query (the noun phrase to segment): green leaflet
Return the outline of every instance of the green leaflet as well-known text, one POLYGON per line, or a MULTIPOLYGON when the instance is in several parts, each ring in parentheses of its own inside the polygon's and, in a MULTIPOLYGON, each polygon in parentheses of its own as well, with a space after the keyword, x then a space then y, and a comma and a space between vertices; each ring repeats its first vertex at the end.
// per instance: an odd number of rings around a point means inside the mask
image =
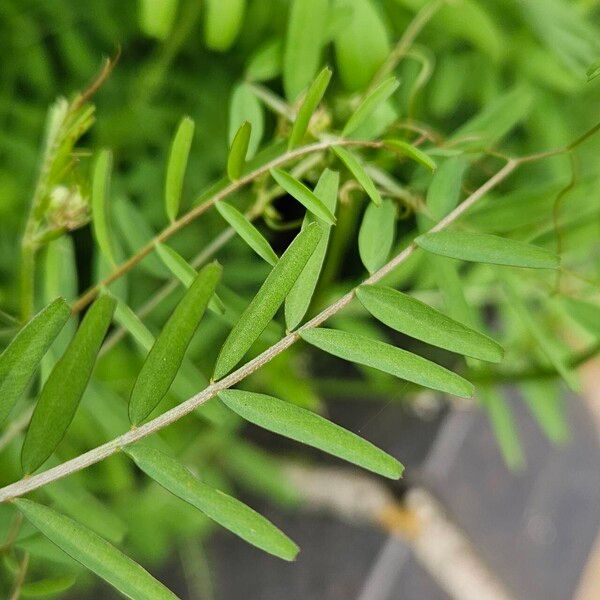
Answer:
POLYGON ((269 553, 289 561, 294 560, 299 550, 296 544, 264 517, 240 501, 204 483, 194 476, 187 468, 165 453, 146 446, 137 446, 126 448, 125 452, 132 458, 141 470, 170 492, 198 509, 220 525, 234 533, 249 543, 269 553))
POLYGON ((242 83, 235 87, 231 97, 229 119, 229 143, 231 144, 240 126, 246 121, 250 122, 252 127, 246 159, 250 159, 254 156, 262 139, 264 131, 264 113, 262 105, 247 83, 242 83))
POLYGON ((363 188, 372 201, 377 205, 380 205, 382 201, 378 190, 360 162, 350 151, 340 146, 333 146, 332 150, 344 164, 363 188))
MULTIPOLYGON (((194 267, 190 264, 175 250, 166 244, 158 242, 155 246, 158 256, 165 265, 178 280, 187 288, 191 286, 198 273, 194 267)), ((225 314, 225 308, 222 302, 215 292, 209 301, 208 308, 216 314, 221 315, 225 314)))
POLYGON ((337 0, 336 5, 347 10, 350 14, 350 20, 343 25, 335 35, 335 50, 336 60, 340 77, 345 87, 352 91, 363 89, 370 83, 376 72, 391 52, 391 47, 387 29, 376 7, 376 3, 371 0, 337 0))
POLYGON ((156 407, 167 393, 180 367, 187 349, 220 279, 222 269, 218 263, 213 262, 202 269, 173 312, 152 347, 138 375, 130 397, 129 414, 132 424, 137 425, 147 417, 156 407))
POLYGON ((573 319, 593 336, 600 339, 600 305, 586 301, 568 297, 561 297, 560 301, 566 309, 569 315, 573 319))
POLYGON ((27 519, 46 537, 74 559, 106 581, 126 596, 133 599, 156 600, 177 600, 177 596, 155 579, 142 567, 98 535, 71 519, 49 508, 26 499, 18 498, 13 502, 27 519))
POLYGON ((246 0, 206 0, 206 5, 204 27, 204 31, 205 43, 209 49, 225 53, 233 44, 237 38, 243 24, 246 7, 246 0))
POLYGON ((142 31, 147 35, 158 39, 163 40, 168 36, 172 28, 176 16, 179 0, 142 0, 140 4, 139 18, 142 31))
POLYGON ((393 201, 386 199, 378 206, 372 203, 367 206, 359 231, 358 244, 361 261, 370 273, 377 271, 386 262, 394 242, 396 226, 396 208, 393 201))
POLYGON ((577 375, 570 369, 563 359, 561 353, 557 347, 556 341, 546 332, 546 328, 542 325, 524 303, 516 289, 517 285, 513 278, 505 275, 504 280, 505 284, 504 289, 510 305, 511 309, 515 311, 533 339, 535 340, 539 348, 556 369, 572 391, 579 392, 581 388, 577 375))
MULTIPOLYGON (((285 300, 285 315, 286 325, 289 330, 295 329, 305 316, 316 288, 326 255, 331 227, 328 223, 318 221, 322 231, 322 236, 316 248, 285 300)), ((331 212, 335 214, 339 183, 339 174, 326 168, 320 178, 315 188, 315 194, 331 212)), ((311 217, 307 215, 303 223, 304 228, 311 222, 311 217)))
POLYGON ((461 189, 464 173, 468 165, 466 158, 461 156, 449 158, 443 161, 434 174, 428 189, 426 203, 427 209, 434 222, 438 222, 457 206, 460 198, 461 189))
POLYGON ((404 467, 394 458, 362 438, 310 411, 267 395, 231 389, 221 392, 221 399, 229 408, 248 421, 266 429, 316 448, 391 479, 397 479, 401 477, 404 467))
POLYGON ((4 422, 18 399, 27 387, 44 356, 70 317, 70 308, 63 298, 58 298, 33 317, 17 334, 6 349, 0 355, 0 425, 4 422))
POLYGON ((92 222, 94 234, 101 251, 112 264, 116 262, 111 238, 110 219, 108 213, 108 200, 110 180, 113 160, 111 150, 104 149, 99 154, 94 166, 92 181, 91 206, 92 206, 92 222))
POLYGON ((339 358, 378 369, 405 380, 427 387, 465 398, 471 397, 473 393, 473 385, 462 377, 424 358, 383 342, 371 339, 364 336, 326 328, 317 328, 298 332, 306 342, 339 358))
POLYGON ((66 575, 57 577, 43 579, 37 581, 24 583, 21 589, 21 596, 24 598, 31 598, 44 597, 61 593, 66 591, 72 587, 76 581, 76 577, 72 575, 66 575))
POLYGON ((229 179, 233 181, 240 178, 244 168, 250 140, 252 127, 250 121, 244 121, 240 126, 233 139, 229 151, 227 165, 227 172, 229 179))
POLYGON ((298 111, 290 136, 288 146, 288 151, 300 145, 308 128, 310 120, 322 99, 332 76, 332 71, 326 66, 318 75, 310 86, 298 111))
POLYGON ((342 131, 342 137, 349 137, 366 121, 371 117, 378 107, 384 103, 395 91, 399 87, 399 82, 397 78, 392 76, 382 82, 365 97, 346 123, 342 131))
POLYGON ((189 117, 185 117, 181 120, 171 146, 167 169, 165 187, 165 205, 168 218, 172 221, 176 219, 180 208, 183 183, 194 132, 194 121, 189 117))
POLYGON ((503 348, 492 339, 450 318, 417 299, 388 287, 372 285, 363 285, 357 289, 356 294, 361 303, 373 316, 386 325, 400 332, 433 345, 467 356, 498 363, 503 357, 503 348))
POLYGON ((316 247, 322 235, 321 229, 317 223, 312 223, 298 234, 279 260, 228 336, 220 352, 215 366, 214 379, 220 379, 230 371, 243 357, 267 326, 276 313, 299 276, 316 247))
POLYGON ((285 41, 283 61, 283 83, 286 97, 290 101, 294 101, 297 97, 310 83, 314 77, 319 67, 323 45, 325 41, 326 31, 329 15, 329 0, 292 0, 289 10, 288 25, 285 41))
POLYGON ((433 233, 427 233, 416 238, 415 243, 424 249, 435 254, 468 261, 508 266, 547 269, 559 269, 559 260, 558 256, 542 248, 519 241, 489 234, 453 231, 440 231, 433 233))
POLYGON ((314 193, 300 181, 281 169, 271 169, 270 172, 277 183, 289 194, 302 204, 318 218, 332 225, 336 220, 334 215, 314 193))
POLYGON ((273 266, 277 263, 278 258, 268 242, 251 222, 239 211, 234 207, 222 201, 215 203, 215 206, 221 215, 244 241, 262 258, 268 263, 273 266))
POLYGON ((111 321, 116 305, 116 299, 105 295, 97 299, 84 316, 73 338, 62 356, 55 365, 44 385, 37 402, 24 440, 21 457, 23 469, 26 474, 34 472, 54 451, 64 436, 74 416, 92 373, 98 353, 111 321))
POLYGON ((385 147, 402 156, 406 156, 419 163, 432 171, 436 170, 437 166, 434 160, 430 158, 427 154, 418 148, 402 140, 384 139, 385 147))

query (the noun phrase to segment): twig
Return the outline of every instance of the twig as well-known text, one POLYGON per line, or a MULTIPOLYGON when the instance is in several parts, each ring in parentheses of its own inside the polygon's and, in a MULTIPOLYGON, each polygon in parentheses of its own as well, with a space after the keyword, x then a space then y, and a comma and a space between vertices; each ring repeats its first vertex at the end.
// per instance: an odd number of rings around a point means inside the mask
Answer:
POLYGON ((163 243, 180 230, 203 214, 217 202, 229 196, 270 170, 284 165, 289 162, 306 155, 328 149, 334 146, 353 146, 379 149, 383 147, 383 142, 372 141, 336 139, 330 139, 301 147, 286 153, 272 160, 223 188, 201 204, 193 208, 166 228, 141 248, 138 252, 122 263, 108 276, 85 292, 72 306, 72 311, 75 315, 92 302, 102 288, 111 284, 129 271, 154 250, 157 243, 163 243))
MULTIPOLYGON (((298 332, 318 327, 349 304, 354 298, 355 290, 353 289, 314 317, 297 331, 288 334, 275 344, 224 378, 211 384, 203 390, 182 403, 148 422, 125 433, 79 456, 40 473, 21 480, 0 489, 0 502, 6 502, 93 465, 118 452, 125 446, 135 443, 177 421, 221 392, 237 384, 287 349, 300 339, 298 332)), ((490 179, 486 182, 429 231, 435 232, 443 229, 459 218, 487 193, 510 175, 520 164, 519 160, 511 159, 490 179)), ((364 284, 376 283, 410 257, 418 247, 412 242, 408 247, 367 279, 364 284)))

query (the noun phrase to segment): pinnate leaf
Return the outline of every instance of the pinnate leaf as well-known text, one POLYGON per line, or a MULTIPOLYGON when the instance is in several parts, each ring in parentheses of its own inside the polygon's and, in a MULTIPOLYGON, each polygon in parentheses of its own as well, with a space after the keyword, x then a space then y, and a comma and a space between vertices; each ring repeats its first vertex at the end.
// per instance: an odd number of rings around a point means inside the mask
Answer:
POLYGON ((150 600, 177 600, 177 596, 150 575, 147 571, 100 536, 73 520, 45 506, 23 498, 18 498, 13 501, 18 509, 40 532, 72 558, 106 581, 128 598, 150 600))
POLYGON ((194 133, 194 121, 189 117, 184 117, 180 123, 172 143, 167 168, 165 191, 165 205, 168 218, 172 221, 176 219, 180 208, 183 183, 189 155, 194 133))
POLYGON ((237 390, 226 390, 220 395, 224 403, 241 417, 254 424, 284 436, 319 449, 376 473, 392 479, 397 479, 402 476, 403 466, 394 458, 362 438, 310 411, 267 395, 237 390))
POLYGON ((462 377, 426 359, 391 345, 365 336, 327 328, 320 328, 300 331, 300 335, 305 341, 318 348, 342 359, 378 369, 402 379, 415 383, 419 385, 462 397, 471 397, 473 393, 473 385, 462 377))
POLYGON ((222 270, 218 263, 213 262, 202 269, 173 312, 152 347, 139 373, 130 396, 129 413, 131 422, 136 425, 145 419, 166 395, 180 367, 187 349, 220 279, 222 270))
POLYGON ((281 169, 271 169, 271 174, 277 183, 289 194, 303 205, 318 218, 330 224, 335 224, 335 216, 313 192, 301 182, 283 170, 281 169))
POLYGON ((475 262, 509 266, 546 269, 556 269, 560 266, 558 256, 543 248, 520 241, 489 234, 455 231, 440 231, 422 235, 416 238, 415 242, 422 248, 432 253, 457 259, 475 262))
POLYGON ((378 320, 397 331, 439 347, 467 356, 498 363, 503 358, 503 348, 491 338, 452 319, 422 302, 408 295, 388 287, 372 285, 364 285, 357 288, 356 295, 365 308, 378 320))
POLYGON ((98 353, 111 321, 117 301, 110 296, 104 295, 97 299, 85 315, 74 337, 48 377, 38 399, 23 445, 21 459, 24 473, 33 473, 54 451, 64 436, 74 416, 92 373, 98 353))
POLYGON ((58 298, 41 311, 23 327, 0 356, 0 426, 12 409, 15 403, 27 387, 42 359, 70 317, 70 308, 63 298, 58 298))
POLYGON ((164 452, 145 446, 138 445, 126 449, 127 454, 132 458, 141 470, 170 492, 198 509, 210 518, 246 541, 269 553, 289 561, 293 560, 299 551, 296 544, 264 517, 240 501, 204 483, 194 476, 186 467, 164 452))
POLYGON ((278 310, 317 246, 322 235, 321 229, 317 223, 312 223, 299 233, 279 260, 226 339, 217 359, 214 374, 214 379, 220 379, 230 371, 243 357, 267 326, 278 310))

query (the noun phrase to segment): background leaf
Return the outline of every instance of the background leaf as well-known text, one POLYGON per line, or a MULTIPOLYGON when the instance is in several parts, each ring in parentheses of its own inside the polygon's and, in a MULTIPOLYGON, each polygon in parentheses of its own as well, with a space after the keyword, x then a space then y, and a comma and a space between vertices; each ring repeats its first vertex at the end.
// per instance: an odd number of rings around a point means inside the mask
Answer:
POLYGON ((92 182, 92 193, 91 197, 92 209, 92 220, 95 237, 99 247, 109 261, 114 264, 116 262, 113 250, 113 243, 111 237, 111 229, 108 204, 109 202, 109 189, 112 166, 112 155, 110 151, 105 149, 100 152, 95 163, 92 182))
POLYGON ((215 51, 224 52, 232 46, 236 39, 241 29, 246 8, 246 0, 206 0, 206 6, 204 24, 204 32, 205 42, 208 48, 215 51))
POLYGON ((184 117, 180 123, 172 143, 167 168, 165 188, 165 201, 167 216, 172 222, 176 219, 180 208, 183 183, 194 133, 194 121, 189 117, 184 117))

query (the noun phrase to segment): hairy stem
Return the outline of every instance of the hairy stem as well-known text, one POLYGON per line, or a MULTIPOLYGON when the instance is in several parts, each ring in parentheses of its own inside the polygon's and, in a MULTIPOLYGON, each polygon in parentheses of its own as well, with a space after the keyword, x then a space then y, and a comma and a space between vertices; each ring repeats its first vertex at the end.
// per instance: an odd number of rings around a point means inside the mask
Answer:
MULTIPOLYGON (((48 470, 21 480, 0 489, 0 502, 4 502, 32 491, 97 463, 118 452, 125 446, 135 443, 177 421, 224 390, 233 386, 240 382, 287 349, 300 339, 298 332, 318 327, 349 304, 354 298, 355 290, 353 289, 326 308, 305 324, 299 330, 288 334, 272 346, 224 378, 211 384, 199 393, 141 426, 134 428, 112 440, 48 470)), ((494 175, 429 231, 435 232, 445 228, 459 218, 487 193, 505 179, 522 163, 517 159, 511 159, 494 175)), ((364 284, 372 284, 377 282, 410 257, 418 247, 412 243, 404 250, 366 280, 364 284)))

